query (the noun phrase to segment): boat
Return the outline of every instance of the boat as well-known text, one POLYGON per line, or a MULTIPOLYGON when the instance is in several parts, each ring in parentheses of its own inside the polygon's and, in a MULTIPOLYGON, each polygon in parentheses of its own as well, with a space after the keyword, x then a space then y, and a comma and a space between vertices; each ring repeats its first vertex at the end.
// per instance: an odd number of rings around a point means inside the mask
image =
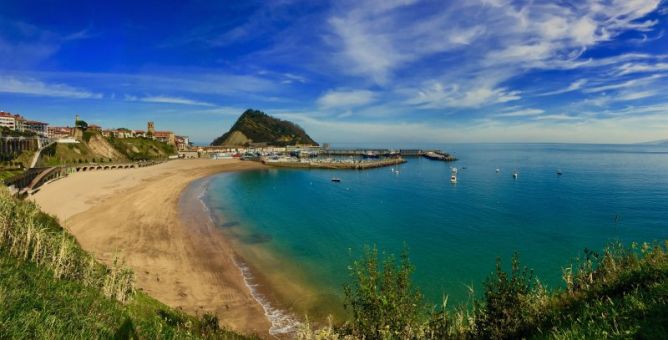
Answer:
POLYGON ((452 184, 456 184, 457 182, 457 172, 458 172, 457 168, 452 168, 451 171, 451 176, 450 181, 452 184))
POLYGON ((513 179, 517 179, 519 174, 517 171, 514 171, 512 175, 513 177, 513 179))
POLYGON ((380 157, 380 155, 376 152, 371 151, 367 151, 367 152, 362 154, 362 157, 366 159, 375 159, 380 157))
POLYGON ((560 176, 562 175, 562 172, 559 168, 556 173, 559 177, 560 176))
POLYGON ((499 173, 500 171, 500 170, 498 167, 496 170, 496 173, 499 173))
POLYGON ((334 177, 330 180, 333 182, 337 183, 341 182, 341 179, 337 177, 334 177))

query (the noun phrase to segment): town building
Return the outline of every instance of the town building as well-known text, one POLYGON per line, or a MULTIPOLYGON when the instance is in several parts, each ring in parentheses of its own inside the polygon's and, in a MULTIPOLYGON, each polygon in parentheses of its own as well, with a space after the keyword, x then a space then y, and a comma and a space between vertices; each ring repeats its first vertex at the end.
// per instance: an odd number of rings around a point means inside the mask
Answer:
POLYGON ((15 131, 16 129, 16 117, 10 113, 2 111, 0 111, 0 128, 7 128, 10 130, 15 131))
POLYGON ((185 136, 176 136, 175 138, 177 149, 178 150, 180 151, 189 150, 191 145, 190 142, 189 137, 185 136))
POLYGON ((154 131, 152 135, 153 135, 153 139, 172 145, 176 145, 176 137, 174 133, 170 131, 154 131))
POLYGON ((67 127, 48 127, 48 137, 54 139, 58 139, 70 137, 72 133, 73 128, 67 127))
POLYGON ((41 136, 47 137, 48 135, 48 124, 43 122, 29 120, 25 120, 23 123, 23 132, 31 132, 41 136))

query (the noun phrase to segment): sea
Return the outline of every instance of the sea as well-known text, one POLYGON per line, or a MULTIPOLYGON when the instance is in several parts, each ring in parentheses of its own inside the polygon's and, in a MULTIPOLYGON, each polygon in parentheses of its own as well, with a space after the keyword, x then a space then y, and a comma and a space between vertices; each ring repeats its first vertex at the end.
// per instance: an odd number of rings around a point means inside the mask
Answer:
POLYGON ((342 315, 343 285, 350 281, 350 265, 362 255, 365 247, 376 247, 381 255, 400 254, 405 247, 415 268, 413 279, 428 303, 440 306, 447 297, 449 307, 463 304, 482 292, 483 283, 494 271, 499 258, 507 269, 514 253, 519 255, 521 264, 533 269, 537 279, 551 289, 563 288, 562 271, 587 250, 600 251, 610 242, 662 242, 668 239, 668 146, 556 144, 450 144, 432 146, 455 155, 459 160, 450 163, 422 158, 407 158, 408 162, 397 166, 362 171, 278 169, 224 173, 208 178, 201 198, 216 224, 234 241, 250 286, 265 302, 292 315, 342 315), (450 183, 451 167, 459 169, 457 184, 450 183))

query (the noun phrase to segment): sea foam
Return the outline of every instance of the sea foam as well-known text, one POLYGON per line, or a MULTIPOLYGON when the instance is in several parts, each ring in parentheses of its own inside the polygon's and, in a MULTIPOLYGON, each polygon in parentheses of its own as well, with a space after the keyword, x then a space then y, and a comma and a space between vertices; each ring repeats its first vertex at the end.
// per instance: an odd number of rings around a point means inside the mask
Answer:
MULTIPOLYGON (((301 324, 299 320, 292 314, 274 306, 265 295, 258 290, 259 283, 256 283, 254 275, 248 265, 240 257, 234 257, 233 261, 235 265, 239 270, 242 276, 245 285, 253 298, 263 309, 265 315, 271 324, 269 331, 270 335, 284 335, 294 333, 301 324)), ((210 181, 206 181, 201 184, 197 198, 210 223, 215 226, 213 213, 206 203, 205 200, 208 194, 208 189, 210 181)))

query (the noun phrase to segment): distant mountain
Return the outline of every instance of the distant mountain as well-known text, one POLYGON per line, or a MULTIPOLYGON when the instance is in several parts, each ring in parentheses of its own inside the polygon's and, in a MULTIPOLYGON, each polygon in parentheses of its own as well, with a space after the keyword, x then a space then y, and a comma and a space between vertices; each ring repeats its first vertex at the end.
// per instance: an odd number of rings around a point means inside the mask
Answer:
POLYGON ((248 109, 241 115, 229 131, 214 140, 210 145, 219 146, 246 146, 252 143, 265 143, 272 146, 280 146, 300 144, 305 145, 318 145, 302 128, 291 122, 275 118, 268 115, 261 111, 248 109))
POLYGON ((638 144, 647 145, 666 146, 668 146, 668 139, 664 139, 662 140, 658 140, 646 142, 640 143, 638 144))

